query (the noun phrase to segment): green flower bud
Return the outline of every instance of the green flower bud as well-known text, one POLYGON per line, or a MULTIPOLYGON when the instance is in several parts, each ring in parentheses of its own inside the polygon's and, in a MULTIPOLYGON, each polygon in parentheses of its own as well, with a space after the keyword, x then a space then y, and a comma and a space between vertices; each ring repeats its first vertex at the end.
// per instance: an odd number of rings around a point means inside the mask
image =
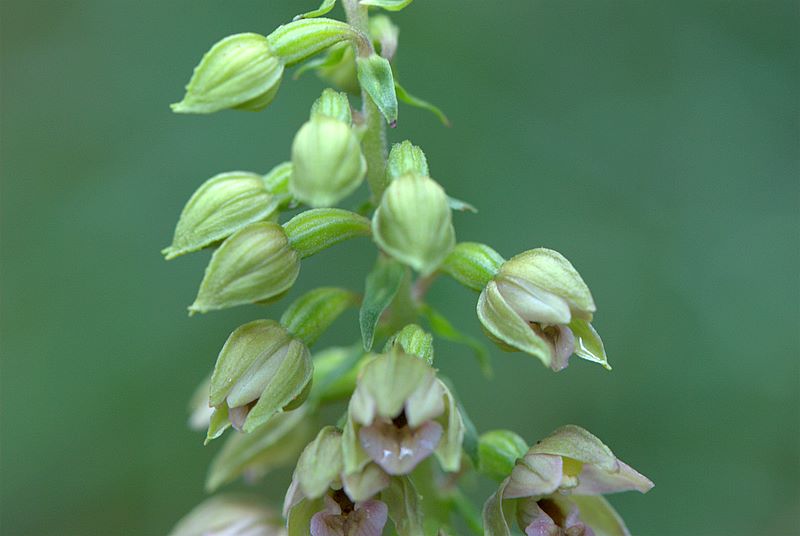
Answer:
POLYGON ((339 93, 329 88, 324 90, 321 96, 316 100, 312 106, 310 116, 312 120, 316 117, 322 116, 332 118, 348 124, 352 124, 352 114, 350 104, 348 98, 344 93, 339 93))
POLYGON ((432 364, 434 355, 433 342, 433 336, 429 333, 425 331, 417 324, 409 324, 394 335, 388 340, 384 348, 384 353, 389 353, 393 347, 407 354, 417 356, 432 364))
MULTIPOLYGON (((275 469, 289 465, 294 462, 313 435, 313 420, 304 406, 298 410, 277 414, 264 425, 249 433, 230 435, 211 463, 206 480, 206 490, 212 492, 221 486, 242 477, 249 483, 259 480, 275 469)), ((203 402, 207 407, 208 395, 203 402)))
POLYGON ((296 279, 299 272, 299 254, 290 247, 288 238, 283 228, 279 224, 268 222, 260 222, 251 224, 241 229, 224 241, 220 248, 215 251, 207 268, 196 299, 189 309, 191 313, 203 312, 267 300, 279 296, 289 289, 296 279))
POLYGON ((455 232, 452 224, 451 213, 445 192, 436 182, 427 177, 415 174, 407 174, 392 181, 383 196, 379 207, 373 217, 373 225, 375 240, 381 248, 395 258, 425 275, 435 271, 455 245, 455 232))
POLYGON ((172 105, 173 111, 180 113, 210 113, 229 108, 235 108, 253 111, 263 109, 272 101, 279 87, 284 68, 282 62, 274 53, 266 37, 253 33, 243 33, 227 37, 215 44, 204 56, 186 87, 186 93, 182 101, 172 105))
POLYGON ((487 245, 473 242, 462 242, 457 245, 444 261, 442 265, 442 271, 446 272, 463 285, 474 290, 481 291, 498 272, 505 260, 497 252, 487 245))
MULTIPOLYGON (((257 320, 239 327, 231 334, 220 352, 212 377, 209 393, 209 405, 226 414, 229 422, 237 429, 248 432, 267 422, 277 413, 286 408, 296 407, 297 401, 307 392, 312 374, 312 365, 309 351, 303 343, 292 337, 279 323, 269 320, 257 320)), ((218 427, 209 430, 209 437, 214 438, 224 427, 218 427)))
POLYGON ((528 451, 528 444, 517 434, 508 430, 492 430, 480 436, 478 444, 479 468, 482 473, 500 480, 507 478, 513 470, 516 460, 522 457, 528 451))
POLYGON ((314 207, 331 206, 350 194, 361 184, 366 174, 367 164, 355 133, 349 124, 327 116, 318 115, 303 125, 296 135, 292 145, 292 161, 294 169, 290 182, 290 190, 298 200, 314 207))
POLYGON ((168 260, 187 253, 199 250, 226 238, 248 224, 268 219, 279 208, 282 198, 278 191, 287 183, 291 170, 291 164, 285 162, 263 177, 254 173, 242 172, 231 172, 220 174, 206 181, 192 196, 184 208, 176 227, 172 244, 162 252, 168 260))
POLYGON ((407 140, 393 145, 387 161, 387 178, 394 179, 403 175, 410 174, 429 176, 429 170, 426 157, 423 151, 417 146, 413 145, 410 141, 407 140))
POLYGON ((169 536, 251 536, 255 535, 264 536, 285 536, 285 531, 282 520, 278 512, 264 505, 264 500, 260 497, 241 494, 225 494, 208 499, 196 507, 188 514, 174 527, 169 536))
POLYGON ((385 15, 376 15, 369 18, 369 31, 371 39, 379 44, 380 48, 379 50, 381 57, 391 61, 395 54, 398 46, 399 28, 385 15))
POLYGON ((582 358, 599 363, 610 370, 602 342, 590 323, 596 309, 590 291, 576 270, 561 254, 548 249, 540 248, 522 253, 503 263, 493 280, 488 283, 481 293, 478 304, 478 316, 485 330, 505 348, 523 351, 539 358, 546 365, 557 371, 567 367, 569 356, 574 353, 582 358))

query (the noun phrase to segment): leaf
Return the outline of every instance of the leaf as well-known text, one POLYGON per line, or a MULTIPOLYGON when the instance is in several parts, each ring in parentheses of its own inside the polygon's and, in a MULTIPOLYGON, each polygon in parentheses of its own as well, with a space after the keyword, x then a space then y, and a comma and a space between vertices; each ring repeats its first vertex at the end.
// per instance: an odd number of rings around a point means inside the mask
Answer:
POLYGON ((388 505, 389 515, 394 523, 398 536, 420 536, 424 533, 422 516, 421 515, 422 509, 420 505, 421 499, 409 477, 394 477, 389 487, 382 492, 381 499, 388 505))
POLYGON ((295 300, 286 310, 282 316, 280 322, 291 334, 305 342, 306 346, 311 346, 347 308, 357 303, 357 296, 351 291, 335 287, 321 287, 310 291, 295 300))
POLYGON ((356 58, 358 80, 363 90, 368 94, 391 127, 396 125, 398 114, 397 96, 391 67, 388 60, 375 54, 365 57, 356 58))
POLYGON ((332 10, 335 5, 336 0, 323 0, 319 8, 296 16, 293 20, 297 20, 311 18, 319 17, 325 15, 332 10))
POLYGON ((449 341, 468 346, 473 352, 485 377, 490 378, 493 374, 491 363, 488 351, 484 345, 478 340, 468 335, 462 334, 450 323, 448 319, 426 304, 422 306, 422 312, 426 317, 430 327, 433 332, 440 337, 449 341))
POLYGON ((393 260, 380 257, 371 273, 367 276, 364 299, 359 314, 359 319, 364 349, 370 351, 374 341, 375 329, 382 314, 391 303, 400 288, 405 272, 404 266, 393 260))
POLYGON ((449 127, 451 126, 450 121, 441 109, 431 103, 426 101, 411 94, 395 80, 395 89, 397 97, 400 101, 415 107, 426 110, 434 114, 441 122, 444 126, 449 127))
POLYGON ((360 3, 361 5, 368 6, 379 7, 389 11, 398 11, 404 8, 410 4, 413 0, 361 0, 360 3))
POLYGON ((267 474, 273 469, 291 464, 300 453, 312 435, 312 421, 304 408, 299 410, 280 414, 263 426, 248 434, 237 433, 229 437, 211 463, 205 485, 207 492, 213 492, 218 488, 244 475, 245 479, 250 482, 267 474))

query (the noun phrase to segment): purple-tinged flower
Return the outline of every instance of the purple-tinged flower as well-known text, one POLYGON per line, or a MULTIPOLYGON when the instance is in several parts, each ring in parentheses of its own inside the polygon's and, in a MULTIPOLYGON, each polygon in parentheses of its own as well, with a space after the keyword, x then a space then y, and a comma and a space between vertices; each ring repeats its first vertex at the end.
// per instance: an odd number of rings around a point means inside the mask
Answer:
POLYGON ((377 500, 369 500, 361 502, 353 503, 343 490, 338 490, 324 496, 325 509, 313 515, 310 525, 310 536, 380 536, 387 521, 388 509, 385 503, 377 500))

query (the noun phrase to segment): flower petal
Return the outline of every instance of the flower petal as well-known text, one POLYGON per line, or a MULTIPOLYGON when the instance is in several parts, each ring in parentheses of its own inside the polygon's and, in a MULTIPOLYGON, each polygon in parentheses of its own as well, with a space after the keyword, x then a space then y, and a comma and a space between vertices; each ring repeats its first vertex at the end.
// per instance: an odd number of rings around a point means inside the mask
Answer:
POLYGON ((497 277, 497 284, 500 292, 511 307, 526 321, 547 324, 566 324, 570 322, 571 316, 569 305, 565 299, 546 291, 529 282, 514 276, 497 277))
POLYGON ((390 423, 380 421, 359 430, 359 437, 362 447, 374 461, 390 475, 398 475, 410 473, 416 466, 420 462, 433 452, 441 439, 443 431, 442 426, 437 422, 429 421, 413 431, 408 427, 398 428, 390 423))
POLYGON ((578 485, 571 491, 579 495, 599 495, 636 490, 644 494, 654 486, 653 482, 623 462, 618 460, 619 468, 618 472, 610 472, 604 471, 590 464, 585 464, 581 472, 578 476, 578 485))
POLYGON ((561 456, 545 454, 533 454, 529 452, 524 458, 517 460, 504 493, 504 498, 536 497, 549 494, 557 490, 561 483, 563 471, 563 462, 561 456))
POLYGON ((490 281, 480 295, 477 306, 477 314, 482 325, 487 332, 501 342, 515 350, 522 351, 540 359, 547 366, 551 366, 552 358, 550 345, 533 331, 528 323, 520 317, 508 303, 500 292, 495 281, 490 281))
POLYGON ((355 510, 348 517, 348 529, 347 536, 381 536, 384 527, 388 518, 388 508, 386 504, 377 500, 370 500, 355 504, 355 510))

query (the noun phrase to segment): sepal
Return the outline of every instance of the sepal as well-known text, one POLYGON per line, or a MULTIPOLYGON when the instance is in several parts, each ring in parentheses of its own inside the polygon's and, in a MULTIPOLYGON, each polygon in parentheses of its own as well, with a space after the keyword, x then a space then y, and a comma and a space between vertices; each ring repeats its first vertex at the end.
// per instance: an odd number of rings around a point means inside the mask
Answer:
POLYGON ((429 170, 426 157, 422 149, 407 140, 393 145, 388 158, 386 171, 388 179, 391 180, 407 174, 414 174, 424 176, 429 176, 429 170))

